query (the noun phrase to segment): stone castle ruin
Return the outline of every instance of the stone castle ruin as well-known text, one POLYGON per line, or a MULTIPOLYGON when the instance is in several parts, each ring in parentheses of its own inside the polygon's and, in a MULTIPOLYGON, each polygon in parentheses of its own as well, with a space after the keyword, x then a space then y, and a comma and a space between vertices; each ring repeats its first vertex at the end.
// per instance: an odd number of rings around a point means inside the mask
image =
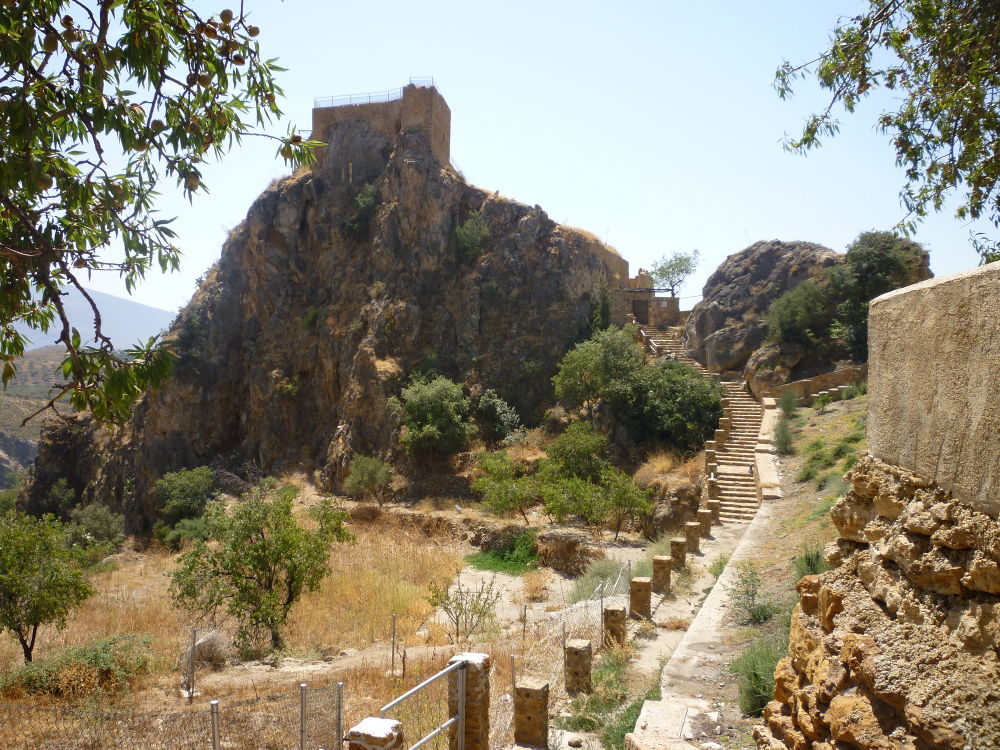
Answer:
POLYGON ((775 675, 775 699, 765 710, 766 725, 755 734, 760 748, 890 748, 976 750, 1000 747, 1000 401, 1000 262, 976 270, 903 288, 873 300, 870 310, 868 453, 848 475, 852 490, 831 509, 840 537, 826 552, 834 571, 800 581, 800 603, 793 613, 788 657, 779 662, 775 675))
MULTIPOLYGON (((384 170, 391 147, 401 133, 416 134, 424 140, 439 163, 445 167, 451 166, 451 109, 430 78, 411 78, 407 86, 394 90, 315 99, 312 115, 312 138, 329 144, 319 151, 314 169, 342 185, 362 184, 378 177, 384 170), (369 127, 369 137, 360 139, 353 125, 360 121, 369 127)), ((635 277, 629 276, 629 264, 614 248, 595 239, 589 248, 608 269, 607 285, 612 301, 612 321, 619 326, 631 321, 656 327, 676 325, 683 322, 677 297, 657 297, 652 277, 641 268, 635 277)))

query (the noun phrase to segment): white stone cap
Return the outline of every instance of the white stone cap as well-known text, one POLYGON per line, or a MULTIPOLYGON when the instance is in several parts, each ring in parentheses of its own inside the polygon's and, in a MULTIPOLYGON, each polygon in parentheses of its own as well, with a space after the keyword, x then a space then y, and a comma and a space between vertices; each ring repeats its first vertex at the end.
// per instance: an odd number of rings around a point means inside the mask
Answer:
POLYGON ((360 734, 368 737, 382 739, 390 739, 399 734, 401 727, 400 721, 388 718, 370 717, 366 717, 348 731, 350 735, 360 734))
POLYGON ((489 660, 489 655, 484 653, 472 652, 466 652, 457 654, 449 660, 449 664, 461 661, 480 666, 489 660))

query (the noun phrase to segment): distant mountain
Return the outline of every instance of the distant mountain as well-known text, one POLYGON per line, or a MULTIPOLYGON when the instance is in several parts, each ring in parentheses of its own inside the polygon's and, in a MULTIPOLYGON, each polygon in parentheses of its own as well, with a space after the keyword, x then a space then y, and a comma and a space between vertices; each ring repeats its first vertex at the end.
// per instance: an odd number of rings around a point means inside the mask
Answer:
MULTIPOLYGON (((102 332, 110 338, 118 348, 129 348, 138 341, 145 342, 148 338, 166 329, 175 317, 175 313, 141 304, 131 300, 87 289, 101 311, 102 323, 102 332)), ((64 298, 64 304, 71 323, 76 326, 85 340, 93 334, 93 316, 89 303, 77 290, 71 290, 64 298)), ((48 334, 21 326, 17 329, 27 336, 31 343, 25 349, 35 349, 53 344, 59 331, 51 328, 48 334)))

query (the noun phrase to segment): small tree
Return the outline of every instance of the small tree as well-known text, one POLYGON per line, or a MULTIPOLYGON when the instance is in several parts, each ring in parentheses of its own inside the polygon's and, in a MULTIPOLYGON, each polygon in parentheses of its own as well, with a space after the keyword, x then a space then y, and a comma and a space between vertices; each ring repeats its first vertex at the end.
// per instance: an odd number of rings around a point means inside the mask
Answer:
POLYGON ((478 588, 463 587, 459 581, 453 590, 435 583, 430 584, 428 601, 431 605, 442 610, 449 622, 451 631, 448 636, 454 644, 465 638, 469 638, 495 617, 496 604, 503 598, 504 590, 497 586, 496 575, 487 580, 482 580, 478 588))
POLYGON ((0 628, 10 630, 21 645, 25 663, 30 662, 40 624, 54 623, 59 630, 65 627, 67 614, 94 593, 85 576, 74 562, 63 524, 51 516, 40 518, 12 512, 0 517, 0 628))
POLYGON ((479 211, 472 211, 465 222, 456 228, 455 233, 458 250, 462 258, 471 260, 479 256, 483 249, 485 243, 490 237, 489 225, 479 211))
POLYGON ((402 414, 402 420, 406 430, 401 439, 403 446, 411 455, 438 456, 450 456, 466 447, 475 428, 467 420, 470 405, 468 398, 464 397, 462 386, 441 375, 431 380, 417 376, 403 389, 397 405, 402 414))
POLYGON ((657 287, 668 289, 672 297, 676 297, 678 289, 684 282, 696 270, 700 256, 698 249, 690 253, 676 252, 669 257, 665 255, 654 264, 650 272, 657 287))
POLYGON ((216 497, 217 493, 214 487, 214 473, 211 467, 202 466, 192 469, 185 469, 164 474, 154 485, 154 490, 158 507, 165 523, 171 526, 185 518, 196 518, 202 515, 208 503, 216 497))
POLYGON ((652 509, 651 490, 643 490, 638 487, 631 478, 623 472, 613 467, 608 467, 601 476, 601 483, 605 492, 607 512, 615 526, 615 540, 617 540, 623 525, 626 520, 638 518, 649 513, 652 509))
POLYGON ((212 543, 201 542, 181 556, 178 569, 172 574, 171 593, 177 605, 215 619, 222 614, 237 620, 236 639, 243 652, 252 652, 263 636, 269 638, 271 648, 276 650, 284 647, 283 631, 291 608, 306 592, 315 590, 329 572, 328 559, 332 543, 351 538, 342 523, 345 516, 325 498, 311 511, 316 527, 307 529, 295 521, 291 504, 298 491, 293 487, 275 488, 274 480, 266 480, 249 492, 229 513, 222 503, 211 503, 205 515, 212 543))
POLYGON ((490 512, 501 516, 514 512, 519 513, 528 526, 527 509, 537 502, 539 491, 534 477, 520 476, 518 466, 503 452, 482 454, 477 462, 481 474, 472 484, 472 488, 482 494, 482 503, 490 512))
POLYGON ((592 482, 576 477, 550 479, 543 483, 539 489, 544 500, 544 511, 560 523, 571 517, 580 517, 586 524, 595 526, 605 523, 607 516, 607 507, 603 500, 601 488, 592 482))
POLYGON ((360 455, 354 455, 349 465, 349 475, 344 481, 344 489, 350 495, 365 498, 374 497, 380 506, 383 502, 385 493, 391 484, 392 476, 391 465, 377 458, 360 455))
POLYGON ((575 477, 593 481, 599 477, 607 464, 603 457, 608 445, 608 438, 594 432, 593 428, 587 422, 574 422, 561 435, 551 441, 546 448, 547 455, 553 460, 560 475, 567 477, 575 477))
POLYGON ((495 445, 516 431, 520 426, 520 420, 516 410, 505 401, 492 389, 486 389, 480 397, 476 410, 476 419, 483 437, 488 444, 495 445))

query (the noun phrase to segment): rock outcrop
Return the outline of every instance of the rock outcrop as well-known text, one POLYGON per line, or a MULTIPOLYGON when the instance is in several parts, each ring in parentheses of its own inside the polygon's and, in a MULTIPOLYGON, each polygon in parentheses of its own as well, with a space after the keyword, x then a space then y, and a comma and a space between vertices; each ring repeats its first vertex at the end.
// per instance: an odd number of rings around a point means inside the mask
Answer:
POLYGON ((820 576, 807 576, 797 585, 802 599, 793 613, 788 656, 779 663, 775 675, 775 699, 765 710, 766 725, 755 733, 761 748, 833 748, 837 747, 978 750, 1000 747, 1000 550, 1000 526, 997 519, 976 510, 928 480, 865 455, 848 476, 852 488, 830 513, 841 535, 826 551, 837 570, 820 576))
MULTIPOLYGON (((392 142, 361 119, 340 123, 325 134, 331 149, 322 166, 273 183, 249 210, 246 220, 231 232, 220 257, 170 332, 182 357, 170 383, 141 400, 130 423, 111 437, 87 483, 87 493, 125 510, 132 531, 148 530, 155 516, 149 489, 162 473, 206 463, 233 469, 249 462, 262 472, 312 471, 322 486, 335 490, 354 452, 391 458, 399 427, 388 403, 414 371, 434 371, 465 383, 471 393, 492 386, 530 420, 551 395, 550 377, 564 352, 589 332, 589 316, 603 282, 613 279, 608 265, 623 260, 591 236, 553 223, 541 208, 525 206, 468 185, 457 173, 437 162, 421 134, 404 130, 392 142), (478 251, 461 252, 454 231, 474 210, 482 213, 491 234, 478 251), (375 205, 364 206, 361 179, 375 187, 375 205)), ((50 471, 76 471, 49 453, 50 471)))
MULTIPOLYGON (((688 353, 711 371, 741 375, 747 361, 764 342, 768 331, 761 318, 774 300, 803 281, 815 277, 821 270, 842 262, 844 257, 821 245, 805 242, 785 242, 773 240, 756 242, 745 249, 728 257, 708 279, 703 289, 703 299, 692 309, 686 325, 683 341, 688 353)), ((797 361, 790 364, 783 362, 781 366, 794 367, 797 361)))

